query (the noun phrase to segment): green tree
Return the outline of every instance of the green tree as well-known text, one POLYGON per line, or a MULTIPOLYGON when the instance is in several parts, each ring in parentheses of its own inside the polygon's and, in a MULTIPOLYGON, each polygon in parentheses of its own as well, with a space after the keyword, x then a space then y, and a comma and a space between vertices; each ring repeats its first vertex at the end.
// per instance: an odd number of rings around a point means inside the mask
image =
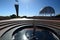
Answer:
POLYGON ((27 18, 27 16, 23 16, 22 18, 27 18))
POLYGON ((11 18, 15 18, 18 17, 14 14, 10 15, 11 18))
POLYGON ((56 17, 60 17, 60 14, 59 14, 57 15, 56 16, 56 17))

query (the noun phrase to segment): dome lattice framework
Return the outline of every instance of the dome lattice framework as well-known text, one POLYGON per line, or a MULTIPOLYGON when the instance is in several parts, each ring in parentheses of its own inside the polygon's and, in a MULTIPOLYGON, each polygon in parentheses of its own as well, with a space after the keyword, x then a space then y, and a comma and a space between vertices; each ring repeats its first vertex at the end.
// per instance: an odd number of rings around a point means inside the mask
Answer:
POLYGON ((47 6, 45 7, 41 10, 39 14, 50 14, 51 17, 53 13, 55 16, 55 11, 53 7, 47 6))

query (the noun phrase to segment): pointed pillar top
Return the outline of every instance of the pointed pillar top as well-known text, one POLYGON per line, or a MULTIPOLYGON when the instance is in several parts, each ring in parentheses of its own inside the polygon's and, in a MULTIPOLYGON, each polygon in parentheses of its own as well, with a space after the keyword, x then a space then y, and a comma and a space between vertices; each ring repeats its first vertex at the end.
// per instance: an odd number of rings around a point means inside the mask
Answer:
POLYGON ((15 0, 15 4, 18 5, 19 4, 18 1, 19 0, 15 0))
POLYGON ((17 2, 18 2, 18 0, 14 0, 17 2))

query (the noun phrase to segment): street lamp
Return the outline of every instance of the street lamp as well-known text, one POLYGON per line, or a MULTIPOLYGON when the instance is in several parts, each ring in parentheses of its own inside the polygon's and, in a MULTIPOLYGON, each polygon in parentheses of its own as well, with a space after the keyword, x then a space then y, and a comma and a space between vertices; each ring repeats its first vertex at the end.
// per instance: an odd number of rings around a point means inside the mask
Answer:
POLYGON ((19 16, 18 12, 19 14, 19 7, 18 0, 15 0, 16 2, 14 6, 15 6, 16 14, 17 18, 19 16))

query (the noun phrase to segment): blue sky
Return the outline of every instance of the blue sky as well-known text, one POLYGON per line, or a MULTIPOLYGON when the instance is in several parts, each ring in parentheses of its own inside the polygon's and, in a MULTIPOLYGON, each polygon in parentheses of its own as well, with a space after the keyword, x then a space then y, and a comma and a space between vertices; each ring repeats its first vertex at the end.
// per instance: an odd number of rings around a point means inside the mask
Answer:
MULTIPOLYGON (((60 0, 19 0, 19 16, 36 16, 37 15, 38 16, 39 15, 39 11, 42 11, 40 10, 46 6, 50 6, 54 8, 57 15, 58 14, 60 13, 60 0)), ((15 7, 14 9, 15 0, 0 0, 0 16, 8 16, 12 14, 15 14, 15 7)))

